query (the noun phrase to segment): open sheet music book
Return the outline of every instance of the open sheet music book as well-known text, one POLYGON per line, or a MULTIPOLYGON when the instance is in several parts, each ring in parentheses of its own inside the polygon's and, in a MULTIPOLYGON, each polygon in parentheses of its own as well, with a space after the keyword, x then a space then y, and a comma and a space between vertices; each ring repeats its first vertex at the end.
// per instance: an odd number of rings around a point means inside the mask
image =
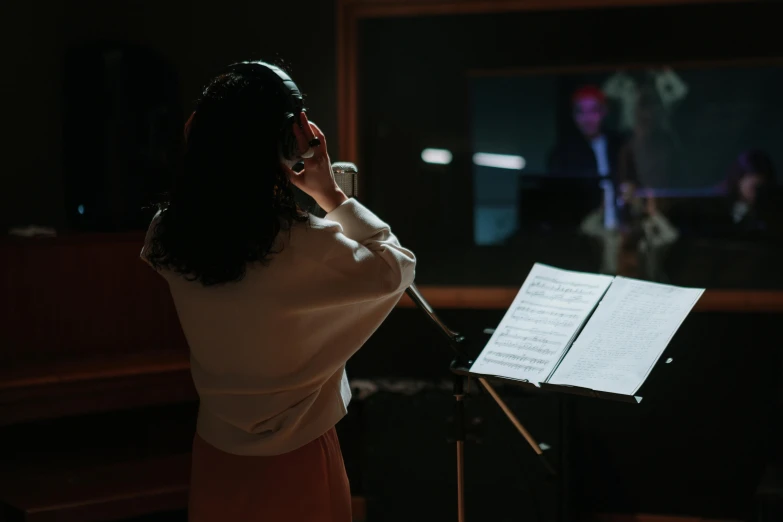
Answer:
POLYGON ((671 339, 705 290, 652 283, 633 279, 562 270, 536 263, 524 282, 511 307, 470 369, 471 373, 503 377, 535 383, 578 387, 601 392, 632 396, 639 390, 671 339))

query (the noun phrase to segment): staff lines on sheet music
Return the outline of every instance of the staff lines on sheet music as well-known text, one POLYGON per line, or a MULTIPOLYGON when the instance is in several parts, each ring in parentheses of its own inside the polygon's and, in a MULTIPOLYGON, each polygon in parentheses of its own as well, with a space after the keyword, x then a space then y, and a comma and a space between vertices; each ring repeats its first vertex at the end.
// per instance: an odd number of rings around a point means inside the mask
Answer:
POLYGON ((538 279, 554 283, 555 284, 564 284, 573 286, 577 287, 580 286, 584 286, 593 289, 599 288, 599 285, 584 283, 568 282, 564 282, 554 278, 539 275, 535 277, 539 278, 538 279))
POLYGON ((518 345, 512 342, 497 341, 496 344, 498 346, 511 348, 522 351, 530 351, 538 353, 546 356, 555 354, 558 351, 539 347, 531 344, 526 344, 518 345))
POLYGON ((537 325, 547 325, 558 328, 565 327, 573 326, 575 323, 572 321, 567 320, 547 319, 537 319, 514 316, 514 318, 520 320, 537 325))
POLYGON ((514 314, 519 313, 527 313, 531 315, 543 315, 552 317, 565 318, 573 318, 580 317, 578 313, 570 312, 572 313, 550 311, 546 310, 541 310, 539 306, 534 305, 528 306, 524 305, 520 305, 515 307, 513 311, 514 314))
POLYGON ((559 292, 582 295, 590 295, 594 293, 596 287, 592 285, 581 285, 557 281, 549 282, 549 283, 538 280, 533 280, 529 286, 530 287, 537 288, 536 287, 555 292, 559 292))
POLYGON ((505 328, 523 331, 527 331, 539 334, 543 334, 557 336, 565 336, 565 334, 556 332, 551 332, 543 330, 524 328, 508 325, 504 325, 505 328))
POLYGON ((513 363, 505 361, 485 357, 484 360, 489 363, 495 364, 511 368, 515 370, 521 370, 529 372, 542 373, 544 369, 522 364, 513 363))
POLYGON ((569 293, 549 294, 545 294, 546 290, 542 290, 538 292, 532 291, 529 287, 526 291, 526 294, 541 299, 560 301, 567 300, 576 303, 585 303, 585 295, 589 296, 591 294, 573 294, 569 293))
POLYGON ((553 305, 540 304, 534 303, 527 301, 521 300, 518 305, 526 305, 539 307, 546 308, 551 308, 571 312, 577 312, 577 313, 581 312, 581 309, 575 308, 562 307, 553 305))
POLYGON ((529 307, 518 307, 512 311, 512 317, 517 320, 535 324, 547 324, 556 327, 568 327, 575 325, 575 320, 579 318, 579 315, 574 313, 552 312, 529 307))
POLYGON ((531 291, 531 289, 539 289, 543 292, 550 292, 555 293, 558 295, 569 295, 582 297, 592 295, 594 291, 573 288, 563 285, 548 285, 534 281, 527 289, 526 293, 534 295, 542 295, 531 291))
MULTIPOLYGON (((510 334, 505 332, 500 334, 499 333, 499 337, 506 337, 514 339, 518 339, 523 341, 527 341, 536 342, 542 344, 550 344, 559 345, 560 343, 556 341, 549 340, 535 336, 532 337, 528 336, 522 336, 510 334)), ((512 326, 508 328, 513 328, 512 326)))
POLYGON ((702 294, 704 290, 672 287, 633 280, 618 278, 606 293, 606 299, 598 305, 595 315, 600 321, 588 323, 568 353, 549 379, 552 383, 587 387, 597 390, 627 395, 635 394, 643 384, 690 310, 702 294))
POLYGON ((522 355, 512 354, 495 351, 489 351, 487 355, 492 355, 501 359, 515 361, 543 366, 547 365, 550 361, 547 359, 543 359, 527 356, 529 355, 522 355))

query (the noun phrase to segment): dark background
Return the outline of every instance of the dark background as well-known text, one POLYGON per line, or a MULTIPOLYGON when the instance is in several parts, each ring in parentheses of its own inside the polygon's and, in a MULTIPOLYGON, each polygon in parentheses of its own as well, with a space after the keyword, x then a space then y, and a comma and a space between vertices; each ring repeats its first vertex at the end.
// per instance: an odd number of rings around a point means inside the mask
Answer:
POLYGON ((336 128, 335 41, 335 4, 329 1, 303 0, 296 2, 228 2, 220 4, 201 0, 156 2, 151 0, 123 0, 108 3, 95 0, 36 2, 9 0, 0 5, 0 57, 4 69, 0 89, 3 105, 2 173, 3 185, 0 195, 0 226, 36 224, 60 227, 65 225, 63 173, 63 117, 66 104, 63 94, 65 56, 69 49, 95 42, 119 42, 148 48, 172 65, 178 76, 183 116, 190 113, 192 102, 212 73, 232 62, 247 59, 284 60, 296 80, 305 93, 312 120, 321 125, 329 138, 330 152, 335 160, 339 157, 336 128))
MULTIPOLYGON (((360 158, 341 158, 336 134, 334 2, 314 0, 273 4, 267 2, 87 1, 42 4, 13 0, 0 6, 3 113, 3 160, 0 224, 65 224, 62 148, 64 56, 68 47, 108 39, 140 44, 158 51, 178 72, 183 117, 209 74, 226 63, 251 56, 286 59, 297 82, 309 96, 310 114, 327 132, 332 159, 356 160, 367 179, 366 200, 419 255, 421 282, 519 285, 537 256, 535 244, 522 251, 470 251, 472 240, 469 92, 465 74, 469 69, 678 61, 783 56, 777 5, 770 4, 604 10, 369 20, 360 22, 360 158), (418 155, 424 147, 443 147, 456 153, 451 167, 422 166, 418 155)), ((551 445, 551 461, 569 474, 574 509, 585 512, 658 513, 738 518, 749 513, 762 471, 778 449, 782 367, 777 314, 695 313, 687 320, 671 345, 674 364, 654 376, 639 406, 574 398, 564 433, 559 399, 503 389, 504 396, 538 439, 551 445), (563 433, 570 435, 570 458, 561 463, 563 433)), ((0 342, 2 369, 19 362, 78 361, 101 355, 186 349, 166 288, 137 261, 138 238, 88 238, 60 244, 7 241, 0 245, 2 275, 0 342)), ((447 378, 451 355, 417 310, 398 309, 348 367, 353 379, 421 379, 437 388, 411 395, 383 392, 354 402, 350 416, 339 426, 355 493, 368 497, 372 520, 450 520, 454 518, 454 447, 447 442, 453 429, 450 391, 437 387, 447 378)), ((467 448, 468 500, 471 520, 550 520, 563 502, 556 485, 548 483, 527 446, 486 397, 477 396, 468 402, 472 439, 467 448)), ((25 455, 39 454, 39 460, 50 461, 42 446, 63 454, 125 444, 158 450, 188 451, 195 407, 191 404, 19 425, 1 429, 2 462, 25 464, 25 455)), ((482 329, 498 324, 503 310, 445 310, 444 319, 482 347, 482 329)), ((551 254, 549 261, 565 268, 581 266, 568 250, 551 254)))

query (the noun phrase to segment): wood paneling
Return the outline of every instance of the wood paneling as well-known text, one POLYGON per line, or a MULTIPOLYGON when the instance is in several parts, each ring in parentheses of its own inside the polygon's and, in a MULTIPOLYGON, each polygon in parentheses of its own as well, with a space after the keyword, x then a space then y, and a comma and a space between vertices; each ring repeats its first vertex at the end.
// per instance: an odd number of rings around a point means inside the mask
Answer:
POLYGON ((2 480, 2 501, 8 511, 29 522, 76 522, 126 519, 166 511, 185 509, 187 505, 190 468, 190 454, 183 454, 133 462, 117 463, 85 469, 53 469, 50 473, 30 475, 21 471, 17 473, 4 473, 2 480))
POLYGON ((166 404, 174 404, 198 400, 192 380, 187 352, 180 351, 113 355, 109 354, 20 362, 8 361, 0 371, 0 426, 33 421, 166 404))
POLYGON ((196 396, 189 370, 187 346, 165 281, 138 258, 144 234, 86 234, 58 238, 8 239, 0 242, 0 278, 3 288, 0 298, 0 426, 21 422, 195 400, 196 396))
POLYGON ((138 258, 144 236, 140 234, 95 235, 87 234, 69 237, 40 239, 18 239, 0 241, 0 278, 3 290, 0 294, 0 361, 17 360, 39 360, 43 358, 86 357, 96 354, 128 354, 146 352, 186 350, 186 344, 165 281, 138 258))

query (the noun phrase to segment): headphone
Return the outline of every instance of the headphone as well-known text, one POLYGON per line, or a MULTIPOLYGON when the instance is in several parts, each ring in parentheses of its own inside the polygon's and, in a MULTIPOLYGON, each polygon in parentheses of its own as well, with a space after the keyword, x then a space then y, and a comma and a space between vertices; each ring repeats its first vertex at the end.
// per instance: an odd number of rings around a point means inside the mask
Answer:
POLYGON ((303 152, 299 151, 297 141, 293 131, 293 124, 300 125, 300 114, 307 111, 304 107, 301 91, 288 74, 278 67, 261 61, 247 61, 236 63, 228 66, 223 73, 235 73, 259 79, 272 86, 280 93, 285 105, 284 119, 281 123, 281 138, 280 143, 281 155, 291 167, 303 158, 313 157, 313 151, 309 149, 303 152))

